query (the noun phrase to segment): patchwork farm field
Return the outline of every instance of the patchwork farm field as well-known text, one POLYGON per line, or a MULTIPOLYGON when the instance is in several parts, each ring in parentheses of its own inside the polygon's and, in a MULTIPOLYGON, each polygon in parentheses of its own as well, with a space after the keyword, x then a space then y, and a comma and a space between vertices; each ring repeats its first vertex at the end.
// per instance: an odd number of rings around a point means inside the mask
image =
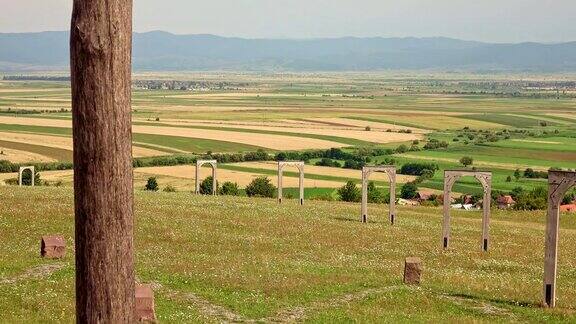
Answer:
MULTIPOLYGON (((563 216, 561 222, 559 254, 558 307, 552 310, 541 307, 542 290, 544 226, 542 212, 494 211, 491 225, 492 244, 489 252, 481 253, 481 213, 453 212, 453 243, 447 252, 441 249, 441 209, 425 207, 411 208, 399 207, 396 226, 389 226, 386 206, 370 205, 370 223, 359 223, 359 205, 336 202, 317 202, 300 206, 290 201, 280 206, 272 199, 199 196, 186 193, 154 193, 136 192, 135 243, 137 280, 154 286, 157 316, 160 322, 237 322, 248 321, 363 322, 386 321, 447 322, 572 322, 576 320, 576 267, 575 256, 576 218, 563 216), (421 286, 402 285, 403 262, 406 256, 420 256, 424 269, 421 286)), ((0 187, 0 245, 0 312, 4 322, 41 322, 48 318, 56 322, 73 322, 74 310, 73 194, 70 188, 38 187, 0 187), (39 237, 47 234, 63 234, 68 244, 65 259, 52 261, 39 258, 39 237)))
MULTIPOLYGON (((494 170, 497 190, 510 190, 518 186, 528 189, 543 185, 542 181, 523 179, 506 180, 517 169, 523 171, 528 168, 545 171, 552 167, 574 169, 576 158, 576 107, 571 75, 501 75, 384 73, 376 73, 301 73, 297 74, 215 73, 143 73, 134 75, 133 106, 133 155, 137 158, 148 158, 178 156, 207 157, 217 154, 235 154, 263 150, 271 156, 284 152, 306 152, 338 148, 354 155, 363 150, 392 150, 370 156, 366 164, 395 163, 399 168, 406 163, 436 163, 440 168, 432 178, 421 182, 420 187, 435 190, 441 189, 441 173, 446 168, 463 168, 459 162, 462 157, 473 158, 471 167, 494 170), (444 146, 426 145, 433 141, 446 142, 444 146)), ((37 80, 32 75, 28 81, 0 81, 0 159, 19 164, 69 162, 72 158, 72 142, 69 82, 37 80)), ((222 181, 234 181, 243 186, 260 174, 275 179, 274 166, 227 163, 223 165, 222 181)), ((333 190, 347 180, 359 182, 359 173, 348 169, 326 172, 321 169, 307 175, 311 188, 333 190)), ((173 173, 178 165, 156 165, 152 169, 136 170, 138 188, 153 172, 166 184, 175 184, 177 189, 188 190, 190 184, 180 185, 173 173)), ((466 192, 477 191, 476 184, 457 186, 466 192)), ((319 159, 311 158, 306 170, 314 170, 319 159)), ((384 179, 376 181, 379 186, 387 187, 384 179)), ((297 177, 295 173, 287 173, 288 179, 297 177)), ((335 159, 343 167, 346 161, 335 159)), ((292 188, 293 178, 287 184, 292 188)))

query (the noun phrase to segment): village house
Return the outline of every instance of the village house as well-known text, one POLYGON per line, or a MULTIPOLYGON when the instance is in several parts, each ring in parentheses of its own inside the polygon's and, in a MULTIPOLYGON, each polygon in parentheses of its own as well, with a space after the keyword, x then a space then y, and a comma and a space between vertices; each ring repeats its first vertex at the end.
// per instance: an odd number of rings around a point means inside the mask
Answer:
POLYGON ((510 208, 516 204, 515 200, 509 195, 503 195, 499 197, 498 196, 497 202, 498 208, 501 209, 508 209, 510 208))
POLYGON ((576 203, 571 203, 573 204, 569 204, 560 206, 560 211, 564 213, 576 213, 576 203))

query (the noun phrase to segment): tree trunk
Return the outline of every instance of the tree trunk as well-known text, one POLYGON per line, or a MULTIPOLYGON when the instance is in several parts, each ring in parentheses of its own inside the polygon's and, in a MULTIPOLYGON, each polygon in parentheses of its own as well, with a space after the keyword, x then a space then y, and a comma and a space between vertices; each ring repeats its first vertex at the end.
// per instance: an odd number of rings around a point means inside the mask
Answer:
POLYGON ((75 227, 76 272, 76 319, 78 323, 125 323, 134 321, 133 213, 133 187, 131 137, 131 78, 132 0, 74 0, 73 6, 70 43, 74 154, 75 227))

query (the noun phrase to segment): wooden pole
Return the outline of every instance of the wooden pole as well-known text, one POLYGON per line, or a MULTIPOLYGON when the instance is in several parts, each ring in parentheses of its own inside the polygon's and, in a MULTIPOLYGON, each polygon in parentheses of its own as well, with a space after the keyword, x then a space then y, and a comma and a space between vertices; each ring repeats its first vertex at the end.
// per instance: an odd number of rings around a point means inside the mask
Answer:
POLYGON ((361 222, 363 223, 367 223, 367 216, 368 210, 367 206, 368 200, 367 194, 368 196, 368 179, 369 173, 370 171, 365 167, 362 171, 362 183, 361 196, 362 194, 361 201, 361 222))
POLYGON ((283 193, 283 166, 281 162, 278 162, 278 203, 282 203, 283 193))
POLYGON ((392 171, 388 171, 388 174, 390 182, 390 190, 389 215, 389 219, 392 225, 394 225, 395 221, 396 207, 395 208, 396 198, 396 171, 395 169, 392 171))
POLYGON ((303 205, 304 197, 304 165, 302 165, 299 169, 299 191, 300 205, 303 205))
POLYGON ((75 224, 76 274, 76 322, 81 323, 126 323, 134 321, 133 213, 133 186, 131 141, 131 76, 132 0, 73 0, 70 43, 74 154, 75 224))

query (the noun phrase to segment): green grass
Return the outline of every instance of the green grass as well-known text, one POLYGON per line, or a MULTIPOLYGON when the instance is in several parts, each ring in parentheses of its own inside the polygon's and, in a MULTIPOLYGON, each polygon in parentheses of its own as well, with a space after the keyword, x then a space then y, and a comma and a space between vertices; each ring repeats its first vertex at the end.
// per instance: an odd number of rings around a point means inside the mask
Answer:
POLYGON ((466 118, 471 120, 475 120, 489 122, 497 123, 509 126, 521 128, 532 127, 536 127, 540 126, 540 120, 546 120, 548 125, 558 125, 558 123, 549 120, 548 118, 540 119, 534 116, 525 116, 525 117, 516 115, 506 114, 490 113, 492 114, 477 114, 461 116, 462 118, 466 118))
MULTIPOLYGON (((197 196, 186 193, 147 193, 137 191, 136 196, 135 237, 136 273, 141 282, 155 282, 156 312, 161 322, 219 322, 228 319, 215 306, 223 307, 243 320, 287 320, 288 314, 295 314, 297 320, 312 322, 576 322, 576 262, 572 256, 576 254, 576 217, 562 217, 559 249, 558 308, 551 310, 541 308, 544 229, 543 212, 511 212, 493 211, 491 227, 492 246, 489 253, 480 252, 481 216, 476 212, 453 212, 453 244, 447 252, 441 249, 441 208, 399 208, 396 225, 392 227, 387 221, 386 206, 370 205, 370 223, 358 223, 359 204, 317 201, 300 206, 290 199, 280 206, 272 199, 197 196), (406 256, 419 256, 423 259, 424 271, 421 287, 411 287, 401 284, 403 261, 406 256), (194 294, 197 299, 191 299, 186 294, 194 294), (207 306, 199 307, 198 299, 207 306)), ((32 188, 0 187, 0 245, 0 313, 4 322, 72 322, 74 317, 73 196, 69 188, 32 188), (58 262, 39 258, 39 239, 42 234, 63 234, 68 244, 67 256, 58 262), (24 274, 30 269, 53 264, 61 265, 60 269, 35 278, 24 274)))

